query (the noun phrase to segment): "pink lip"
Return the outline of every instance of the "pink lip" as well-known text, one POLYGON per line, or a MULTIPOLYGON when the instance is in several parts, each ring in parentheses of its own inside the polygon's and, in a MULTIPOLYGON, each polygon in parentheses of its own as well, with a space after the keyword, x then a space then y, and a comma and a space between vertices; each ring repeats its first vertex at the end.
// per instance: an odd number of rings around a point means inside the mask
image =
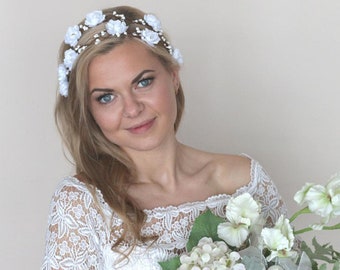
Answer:
POLYGON ((154 117, 153 119, 145 121, 129 128, 127 128, 128 131, 134 134, 141 134, 147 131, 153 126, 155 119, 154 117))

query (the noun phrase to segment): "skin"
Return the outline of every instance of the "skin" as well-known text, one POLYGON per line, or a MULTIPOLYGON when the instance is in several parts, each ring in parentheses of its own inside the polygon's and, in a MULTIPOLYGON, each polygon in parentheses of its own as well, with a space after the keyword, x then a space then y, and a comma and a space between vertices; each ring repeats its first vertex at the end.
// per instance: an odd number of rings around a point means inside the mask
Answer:
POLYGON ((90 111, 105 136, 111 141, 123 148, 135 163, 138 177, 135 184, 131 185, 128 192, 135 199, 142 209, 149 209, 171 205, 178 205, 188 202, 205 200, 211 196, 224 193, 231 194, 237 189, 250 181, 250 160, 245 157, 210 153, 198 150, 182 144, 178 142, 173 126, 176 118, 176 95, 179 83, 178 69, 167 70, 158 59, 150 51, 147 45, 134 41, 128 41, 116 47, 108 53, 94 58, 89 66, 90 111))

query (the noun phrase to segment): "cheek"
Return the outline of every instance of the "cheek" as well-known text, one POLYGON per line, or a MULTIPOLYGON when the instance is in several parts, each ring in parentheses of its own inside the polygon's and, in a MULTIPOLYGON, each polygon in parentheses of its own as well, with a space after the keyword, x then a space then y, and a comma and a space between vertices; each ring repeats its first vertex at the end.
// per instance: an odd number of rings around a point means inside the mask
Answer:
POLYGON ((176 117, 177 108, 176 101, 176 96, 174 90, 168 89, 163 89, 159 94, 155 101, 155 103, 157 103, 158 108, 159 108, 164 112, 170 116, 171 115, 175 114, 176 117))
POLYGON ((114 113, 107 111, 96 110, 92 112, 93 117, 95 121, 104 134, 110 131, 114 130, 118 128, 120 124, 120 118, 119 118, 117 113, 114 113))

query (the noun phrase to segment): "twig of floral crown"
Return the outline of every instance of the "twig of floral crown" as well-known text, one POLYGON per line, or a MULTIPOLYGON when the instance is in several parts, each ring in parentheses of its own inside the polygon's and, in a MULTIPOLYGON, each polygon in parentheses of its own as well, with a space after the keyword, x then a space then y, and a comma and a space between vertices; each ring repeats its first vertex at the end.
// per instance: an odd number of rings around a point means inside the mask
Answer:
MULTIPOLYGON (((87 14, 84 24, 77 25, 68 28, 64 41, 66 44, 70 45, 70 48, 64 52, 64 56, 63 63, 59 65, 58 70, 59 91, 62 96, 67 97, 69 85, 68 77, 76 60, 81 52, 82 52, 87 48, 89 44, 81 46, 77 43, 84 32, 85 32, 90 28, 94 27, 101 23, 105 20, 105 15, 103 15, 102 11, 94 11, 94 12, 87 14)), ((135 32, 132 33, 132 35, 140 38, 150 46, 157 45, 161 39, 164 46, 176 61, 180 64, 183 62, 181 54, 178 49, 173 48, 171 45, 163 35, 161 24, 157 17, 151 14, 146 14, 143 19, 138 19, 133 22, 138 22, 145 26, 145 25, 149 25, 153 30, 146 28, 141 30, 137 27, 135 32)), ((96 45, 100 43, 103 38, 110 35, 120 37, 120 35, 127 35, 127 30, 129 26, 125 23, 125 14, 119 14, 114 10, 112 14, 117 20, 110 19, 105 25, 105 29, 93 36, 94 44, 96 45)))
POLYGON ((147 29, 142 30, 141 31, 139 27, 136 28, 136 33, 133 33, 134 36, 139 36, 147 43, 152 46, 154 46, 154 44, 159 44, 157 43, 161 40, 163 42, 163 46, 167 49, 170 54, 173 55, 173 48, 168 40, 164 37, 162 28, 161 27, 160 23, 157 18, 153 15, 149 14, 144 17, 144 21, 143 19, 138 19, 133 21, 133 22, 142 24, 143 26, 147 25, 151 26, 154 32, 154 33, 147 29), (152 41, 145 37, 147 36, 152 37, 154 34, 154 39, 153 37, 152 41), (158 37, 156 35, 157 33, 158 37))

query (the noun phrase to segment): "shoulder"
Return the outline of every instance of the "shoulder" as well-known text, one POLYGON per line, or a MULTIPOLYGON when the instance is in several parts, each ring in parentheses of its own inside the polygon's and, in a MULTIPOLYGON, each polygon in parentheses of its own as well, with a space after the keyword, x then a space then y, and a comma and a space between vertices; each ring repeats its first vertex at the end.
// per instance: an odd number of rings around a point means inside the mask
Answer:
POLYGON ((93 192, 91 188, 77 178, 72 176, 68 176, 63 178, 62 179, 59 183, 54 193, 53 197, 65 197, 65 195, 69 195, 75 192, 80 193, 84 195, 86 194, 87 195, 92 196, 93 192))
POLYGON ((51 212, 55 214, 66 211, 67 209, 71 209, 75 207, 85 209, 89 209, 90 206, 94 206, 95 199, 91 191, 84 183, 80 182, 77 178, 69 176, 70 177, 64 177, 59 183, 52 197, 51 204, 51 212))
POLYGON ((217 155, 213 155, 209 165, 211 172, 212 177, 211 178, 212 184, 215 185, 219 193, 233 194, 236 190, 243 186, 247 185, 251 180, 251 174, 252 160, 245 156, 237 155, 233 155, 219 154, 217 155))
POLYGON ((57 211, 58 213, 58 208, 69 209, 75 207, 81 208, 85 211, 91 211, 91 209, 95 209, 96 211, 109 216, 111 215, 111 209, 105 201, 100 191, 96 188, 83 182, 76 177, 71 176, 67 176, 62 179, 59 183, 52 197, 51 206, 51 211, 57 211))
POLYGON ((238 189, 248 184, 253 178, 253 168, 255 164, 254 160, 244 155, 240 155, 220 154, 203 151, 188 147, 186 147, 185 163, 183 162, 186 168, 191 168, 192 175, 199 176, 211 190, 212 193, 219 194, 225 193, 226 194, 233 194, 238 189), (189 159, 192 162, 188 162, 189 159))

